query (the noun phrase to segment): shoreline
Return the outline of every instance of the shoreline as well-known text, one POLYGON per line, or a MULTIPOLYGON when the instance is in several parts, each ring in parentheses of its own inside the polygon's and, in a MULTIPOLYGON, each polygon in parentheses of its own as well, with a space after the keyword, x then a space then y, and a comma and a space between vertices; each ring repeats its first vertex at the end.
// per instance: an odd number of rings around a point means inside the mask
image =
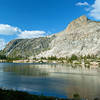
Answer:
POLYGON ((43 94, 35 94, 24 91, 15 90, 9 89, 1 89, 0 87, 0 99, 3 100, 77 100, 75 99, 74 98, 77 98, 80 100, 82 99, 79 99, 81 97, 77 94, 75 94, 74 93, 73 98, 64 98, 60 97, 62 98, 54 96, 47 96, 43 94), (77 96, 74 96, 75 95, 77 96))
POLYGON ((74 68, 78 66, 82 68, 92 68, 97 69, 95 68, 100 68, 100 58, 94 55, 80 56, 79 57, 73 54, 71 57, 65 57, 57 58, 56 56, 46 57, 48 58, 44 57, 39 58, 33 57, 24 58, 18 57, 13 58, 15 57, 11 58, 13 57, 6 57, 5 55, 1 55, 0 63, 1 62, 5 62, 18 63, 38 63, 43 64, 47 63, 62 64, 69 64, 74 68))
MULTIPOLYGON (((79 94, 76 93, 75 95, 74 93, 72 98, 69 98, 65 97, 67 98, 52 96, 47 96, 43 94, 35 94, 24 91, 15 90, 9 89, 1 89, 0 87, 0 99, 3 100, 90 100, 86 98, 81 98, 79 94)), ((95 98, 95 96, 93 100, 100 100, 100 98, 95 98)))
POLYGON ((82 62, 84 61, 80 62, 77 62, 79 61, 75 60, 72 62, 68 62, 65 60, 42 60, 40 59, 36 60, 32 60, 27 59, 23 60, 9 60, 11 61, 7 60, 0 60, 0 63, 26 63, 24 64, 29 63, 33 63, 46 64, 50 64, 48 63, 52 64, 50 63, 57 64, 66 64, 70 65, 75 68, 75 66, 78 66, 84 68, 91 68, 96 69, 100 67, 100 62, 96 61, 90 61, 87 63, 82 62))

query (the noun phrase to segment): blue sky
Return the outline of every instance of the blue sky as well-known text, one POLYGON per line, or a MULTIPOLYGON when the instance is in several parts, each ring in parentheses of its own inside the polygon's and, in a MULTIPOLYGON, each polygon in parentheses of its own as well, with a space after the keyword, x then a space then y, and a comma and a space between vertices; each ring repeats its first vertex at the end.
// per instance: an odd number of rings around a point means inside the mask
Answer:
POLYGON ((61 31, 64 30, 71 21, 79 17, 80 16, 85 15, 89 18, 95 20, 100 20, 100 9, 99 4, 100 6, 100 0, 0 0, 0 49, 4 48, 5 44, 9 42, 10 40, 18 38, 32 38, 49 35, 49 34, 53 34, 61 31))

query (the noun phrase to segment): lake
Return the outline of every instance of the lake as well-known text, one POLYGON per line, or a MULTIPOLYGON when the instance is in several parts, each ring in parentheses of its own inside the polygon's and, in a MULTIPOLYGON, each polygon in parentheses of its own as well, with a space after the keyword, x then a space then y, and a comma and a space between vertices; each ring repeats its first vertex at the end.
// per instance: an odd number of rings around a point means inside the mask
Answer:
POLYGON ((76 93, 80 94, 81 97, 88 98, 91 100, 92 100, 92 98, 100 96, 100 76, 99 71, 95 69, 93 70, 90 69, 72 68, 68 65, 60 64, 26 64, 8 63, 0 63, 0 88, 4 88, 17 90, 26 91, 30 93, 37 94, 43 94, 49 96, 64 97, 72 97, 72 95, 76 93))

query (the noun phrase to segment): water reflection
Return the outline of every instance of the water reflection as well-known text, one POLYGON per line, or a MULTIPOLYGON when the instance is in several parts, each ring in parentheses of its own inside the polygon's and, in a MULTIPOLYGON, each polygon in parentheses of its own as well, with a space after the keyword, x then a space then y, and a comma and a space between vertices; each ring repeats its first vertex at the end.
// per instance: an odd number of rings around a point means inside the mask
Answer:
POLYGON ((11 72, 15 73, 19 75, 30 76, 47 76, 49 73, 43 70, 41 70, 41 67, 39 70, 38 65, 30 65, 32 64, 28 65, 21 65, 21 67, 18 63, 17 65, 14 65, 14 67, 11 65, 7 67, 4 67, 3 70, 5 72, 11 72))
POLYGON ((0 63, 0 87, 3 87, 16 89, 28 91, 30 92, 43 93, 47 95, 63 96, 67 96, 72 97, 72 94, 77 93, 78 93, 82 96, 80 97, 88 98, 91 100, 95 97, 98 96, 100 96, 100 75, 97 70, 85 69, 82 70, 81 68, 79 69, 76 68, 76 69, 71 68, 68 64, 66 67, 66 65, 48 64, 20 64, 4 63, 0 63), (86 74, 87 73, 89 74, 86 74))
POLYGON ((61 64, 14 64, 11 63, 7 64, 7 68, 6 65, 2 68, 0 69, 4 71, 2 72, 13 72, 19 75, 30 76, 47 76, 52 74, 53 73, 60 73, 65 74, 63 73, 68 74, 84 74, 93 75, 97 75, 99 74, 98 69, 85 68, 79 67, 73 68, 69 65, 61 64))

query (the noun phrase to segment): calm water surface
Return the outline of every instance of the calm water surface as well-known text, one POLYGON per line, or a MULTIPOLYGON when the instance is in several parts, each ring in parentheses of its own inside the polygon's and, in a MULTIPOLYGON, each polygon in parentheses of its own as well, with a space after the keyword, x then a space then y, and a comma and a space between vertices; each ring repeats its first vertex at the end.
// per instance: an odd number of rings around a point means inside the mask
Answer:
MULTIPOLYGON (((98 71, 97 74, 83 74, 82 72, 80 73, 73 73, 74 69, 69 69, 71 68, 66 65, 48 64, 23 64, 5 63, 0 63, 0 88, 15 89, 30 92, 30 93, 41 94, 41 93, 47 95, 51 96, 64 97, 72 97, 72 94, 77 93, 78 93, 83 97, 84 97, 88 98, 92 100, 91 98, 100 96, 100 76, 98 71), (71 72, 72 70, 72 74, 71 72)), ((80 70, 81 69, 76 70, 79 72, 80 70)))

